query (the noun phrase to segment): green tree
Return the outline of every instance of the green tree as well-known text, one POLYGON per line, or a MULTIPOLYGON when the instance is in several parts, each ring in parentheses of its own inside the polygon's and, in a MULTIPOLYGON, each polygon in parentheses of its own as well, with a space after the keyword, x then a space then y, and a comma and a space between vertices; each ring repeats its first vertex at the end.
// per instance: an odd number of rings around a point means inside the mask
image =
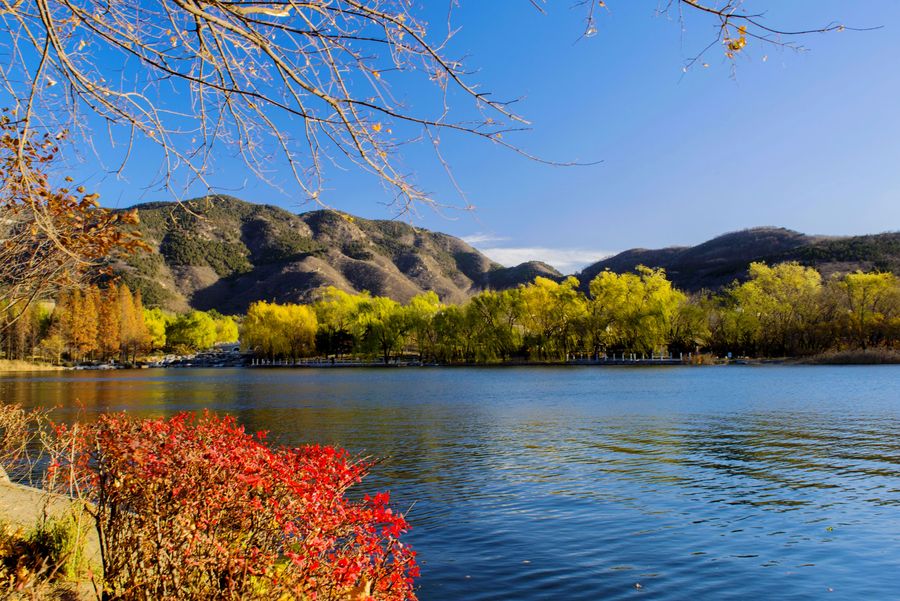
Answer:
POLYGON ((164 349, 167 345, 166 330, 170 322, 174 320, 173 316, 159 308, 143 309, 143 320, 147 329, 149 342, 148 346, 151 351, 164 349))
POLYGON ((445 363, 466 362, 474 362, 477 358, 477 350, 480 342, 477 333, 477 315, 470 309, 471 305, 464 307, 457 305, 451 305, 444 308, 434 316, 433 325, 436 335, 435 356, 437 360, 445 363))
POLYGON ((325 355, 336 355, 340 356, 352 352, 356 344, 354 333, 356 331, 355 324, 360 305, 370 298, 367 292, 360 294, 351 294, 330 286, 324 289, 321 299, 314 304, 318 327, 316 338, 316 345, 318 350, 325 355))
POLYGON ((477 324, 477 337, 481 346, 480 353, 486 360, 506 360, 522 350, 523 338, 523 329, 520 322, 523 307, 521 289, 512 289, 498 292, 486 290, 472 298, 466 307, 472 318, 477 324))
POLYGON ((364 299, 358 306, 353 331, 360 352, 371 356, 380 355, 385 364, 389 363, 392 355, 401 350, 410 326, 408 315, 396 301, 386 297, 373 297, 364 299))
POLYGON ((422 360, 432 360, 436 357, 437 337, 437 332, 434 326, 434 317, 442 308, 439 298, 435 292, 429 291, 412 298, 404 308, 406 315, 407 325, 422 360))
POLYGON ((672 320, 670 344, 670 350, 686 352, 699 352, 701 348, 707 346, 711 340, 712 334, 709 321, 709 317, 713 304, 708 295, 703 294, 687 299, 679 304, 672 320))
POLYGON ((167 346, 179 351, 191 351, 204 350, 213 346, 216 341, 216 323, 209 315, 201 311, 193 311, 186 314, 178 316, 167 325, 166 330, 167 346))

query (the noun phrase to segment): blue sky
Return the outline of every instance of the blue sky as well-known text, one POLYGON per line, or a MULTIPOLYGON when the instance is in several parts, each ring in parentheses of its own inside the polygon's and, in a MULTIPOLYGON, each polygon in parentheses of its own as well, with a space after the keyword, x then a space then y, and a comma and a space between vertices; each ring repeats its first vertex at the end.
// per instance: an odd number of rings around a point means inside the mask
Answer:
MULTIPOLYGON (((531 9, 524 0, 461 0, 453 21, 461 29, 448 48, 451 55, 465 54, 474 79, 500 98, 522 98, 517 110, 533 123, 533 129, 510 139, 523 148, 548 159, 604 162, 592 167, 551 167, 530 161, 485 141, 445 136, 443 152, 475 212, 420 210, 413 223, 463 237, 505 264, 541 258, 568 272, 607 253, 628 248, 694 244, 724 232, 760 225, 776 225, 816 234, 857 234, 900 230, 900 1, 841 2, 834 0, 748 1, 748 7, 768 9, 767 23, 802 28, 838 21, 850 26, 884 26, 878 31, 837 33, 802 38, 809 51, 798 53, 752 43, 733 63, 714 47, 701 65, 683 74, 684 61, 713 38, 712 21, 690 14, 683 30, 674 19, 655 15, 656 0, 607 0, 608 9, 598 14, 598 36, 576 42, 583 29, 583 14, 569 2, 550 0, 545 15, 531 9)), ((76 168, 110 207, 166 198, 161 192, 142 189, 155 170, 152 150, 131 164, 122 180, 102 176, 104 170, 92 159, 76 168)), ((325 200, 333 207, 369 218, 391 218, 384 189, 374 178, 349 171, 331 170, 325 200)), ((211 177, 222 189, 250 201, 274 204, 297 211, 314 208, 299 202, 300 194, 283 193, 258 183, 234 161, 221 156, 211 177)), ((404 160, 421 185, 443 203, 460 204, 456 192, 427 148, 410 146, 404 160)), ((439 26, 447 4, 428 0, 424 12, 439 26)), ((407 102, 416 108, 418 92, 410 90, 407 102)))

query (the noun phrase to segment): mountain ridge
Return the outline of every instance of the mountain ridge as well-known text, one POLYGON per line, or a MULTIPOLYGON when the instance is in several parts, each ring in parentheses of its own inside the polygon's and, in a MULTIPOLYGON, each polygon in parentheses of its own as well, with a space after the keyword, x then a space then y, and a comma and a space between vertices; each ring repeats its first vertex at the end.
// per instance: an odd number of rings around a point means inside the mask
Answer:
MULTIPOLYGON (((333 286, 351 293, 366 291, 404 302, 416 294, 434 290, 443 302, 459 303, 483 290, 512 288, 541 276, 560 281, 564 275, 546 263, 531 261, 505 268, 457 237, 416 227, 400 221, 364 219, 334 210, 315 210, 297 214, 272 205, 250 203, 230 196, 219 195, 179 203, 154 201, 133 206, 141 218, 140 228, 150 250, 116 259, 112 268, 125 283, 142 291, 145 303, 180 311, 192 308, 242 313, 253 301, 312 302, 324 287, 333 286)), ((819 269, 824 275, 861 269, 900 272, 900 232, 858 236, 812 236, 784 228, 766 226, 726 233, 699 244, 656 249, 634 248, 597 261, 575 274, 585 290, 591 279, 606 268, 619 273, 632 271, 639 265, 663 268, 676 286, 686 291, 713 290, 744 279, 751 261, 774 263, 793 260, 819 269)))
POLYGON ((900 231, 858 236, 835 236, 809 235, 785 228, 772 226, 763 226, 725 233, 693 246, 676 246, 659 249, 630 249, 591 264, 576 274, 584 288, 600 272, 606 269, 620 273, 633 270, 639 265, 665 269, 669 278, 677 287, 690 292, 719 289, 735 281, 745 281, 750 262, 765 262, 771 265, 792 260, 817 269, 826 277, 834 273, 845 273, 860 270, 890 271, 900 275, 900 231))
POLYGON ((133 206, 140 216, 140 229, 150 250, 119 259, 114 266, 116 273, 128 284, 141 290, 147 304, 178 310, 214 308, 226 312, 242 312, 256 299, 283 302, 311 302, 326 285, 350 292, 366 291, 404 301, 425 291, 435 291, 444 302, 461 302, 482 290, 517 286, 539 275, 561 278, 562 274, 546 264, 531 262, 510 268, 503 267, 457 237, 412 226, 399 221, 364 219, 333 210, 317 210, 296 214, 276 206, 250 203, 228 196, 214 196, 177 203, 153 202, 133 206))

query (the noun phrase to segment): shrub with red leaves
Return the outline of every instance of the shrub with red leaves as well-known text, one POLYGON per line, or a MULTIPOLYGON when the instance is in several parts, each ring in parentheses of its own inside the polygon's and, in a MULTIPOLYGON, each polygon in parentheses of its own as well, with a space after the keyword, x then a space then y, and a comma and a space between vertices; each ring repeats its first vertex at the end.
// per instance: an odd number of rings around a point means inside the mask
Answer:
POLYGON ((409 528, 404 516, 389 509, 389 494, 383 493, 354 502, 344 494, 366 474, 368 464, 352 460, 346 451, 324 446, 273 448, 264 443, 264 434, 250 435, 230 417, 180 415, 167 419, 138 420, 122 415, 104 415, 96 424, 60 429, 59 435, 72 441, 73 454, 52 463, 50 477, 74 486, 95 508, 104 566, 104 599, 242 599, 379 600, 398 601, 415 599, 413 580, 418 574, 414 552, 398 538, 409 528))

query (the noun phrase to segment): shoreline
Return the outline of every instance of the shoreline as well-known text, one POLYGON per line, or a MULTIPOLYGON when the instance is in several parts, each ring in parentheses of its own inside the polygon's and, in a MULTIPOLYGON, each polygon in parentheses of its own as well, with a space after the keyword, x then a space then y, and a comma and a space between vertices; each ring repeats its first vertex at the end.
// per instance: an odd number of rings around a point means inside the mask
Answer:
POLYGON ((106 371, 160 369, 221 369, 226 368, 249 369, 353 369, 450 368, 595 367, 631 367, 638 368, 661 367, 715 367, 738 366, 811 366, 900 365, 900 352, 878 350, 874 351, 845 351, 833 352, 807 357, 708 359, 701 362, 675 358, 620 360, 526 361, 522 360, 486 363, 424 363, 417 361, 374 362, 358 361, 322 361, 304 360, 297 362, 254 363, 252 359, 239 363, 232 361, 226 364, 213 362, 209 363, 175 362, 168 364, 111 365, 107 364, 88 366, 60 366, 19 361, 0 360, 0 374, 43 373, 70 371, 106 371))

